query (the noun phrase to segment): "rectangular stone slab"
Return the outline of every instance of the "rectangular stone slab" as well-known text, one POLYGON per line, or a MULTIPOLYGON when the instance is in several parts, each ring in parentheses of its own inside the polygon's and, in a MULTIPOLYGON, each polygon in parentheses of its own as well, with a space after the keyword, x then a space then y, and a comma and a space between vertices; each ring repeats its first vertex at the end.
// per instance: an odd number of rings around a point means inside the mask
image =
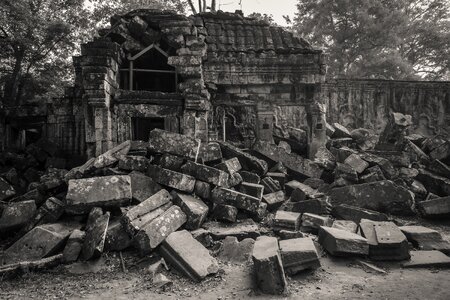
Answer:
POLYGON ((154 194, 161 190, 163 188, 151 178, 140 172, 133 171, 129 174, 131 181, 132 198, 137 201, 140 202, 144 201, 154 194))
POLYGON ((160 246, 159 250, 164 259, 188 277, 195 281, 200 281, 209 275, 217 273, 219 269, 216 259, 212 257, 207 249, 199 242, 186 230, 182 230, 170 234, 160 246))
POLYGON ((286 229, 295 231, 299 229, 300 224, 301 220, 301 214, 293 212, 284 211, 282 210, 278 210, 275 215, 273 219, 273 229, 275 230, 279 230, 286 229))
POLYGON ((256 280, 256 284, 263 293, 272 294, 281 294, 285 291, 287 284, 285 277, 284 270, 282 262, 277 238, 265 236, 262 236, 257 238, 253 248, 252 258, 254 266, 254 272, 256 280))
POLYGON ((281 206, 286 200, 285 193, 282 191, 277 191, 277 192, 266 194, 262 197, 262 199, 266 204, 267 202, 267 208, 270 210, 275 209, 281 206))
POLYGON ((410 242, 417 248, 420 250, 437 250, 442 252, 450 256, 450 242, 444 240, 440 233, 433 229, 422 226, 415 226, 402 226, 398 228, 404 233, 408 240, 410 242))
POLYGON ((260 141, 255 143, 252 149, 261 155, 270 160, 274 162, 282 162, 284 166, 288 169, 288 172, 294 175, 304 178, 311 177, 320 178, 323 171, 317 164, 310 160, 302 157, 293 153, 288 153, 283 149, 275 145, 268 142, 260 141))
POLYGON ((217 186, 221 186, 226 187, 228 186, 229 174, 221 170, 205 165, 197 163, 190 161, 188 161, 182 166, 181 171, 183 173, 192 176, 199 180, 213 184, 217 186))
POLYGON ((148 254, 165 240, 171 233, 175 231, 183 225, 186 221, 187 217, 180 207, 173 205, 169 209, 159 216, 150 222, 145 225, 137 234, 134 238, 135 245, 139 249, 141 256, 148 254))
POLYGON ((153 165, 149 165, 147 172, 147 175, 160 184, 176 189, 183 192, 192 193, 194 189, 196 180, 194 177, 174 171, 162 168, 158 166, 153 165))
POLYGON ((122 223, 127 233, 132 237, 137 236, 138 232, 142 231, 145 226, 156 218, 163 214, 166 211, 172 206, 172 202, 168 202, 157 208, 147 213, 132 220, 122 218, 122 223))
POLYGON ((34 216, 37 210, 36 205, 34 200, 25 200, 27 201, 15 202, 9 203, 3 210, 1 214, 0 221, 0 233, 15 230, 20 228, 30 221, 34 216))
POLYGON ((411 259, 407 262, 402 265, 402 267, 407 268, 450 268, 450 258, 441 252, 436 250, 430 250, 428 251, 411 251, 411 259))
POLYGON ((231 175, 241 170, 243 168, 242 167, 239 161, 236 157, 234 157, 216 165, 214 167, 223 171, 226 172, 231 175))
POLYGON ((283 266, 286 273, 292 275, 297 273, 300 271, 308 269, 314 269, 320 267, 320 263, 317 251, 311 238, 296 238, 292 239, 282 240, 279 242, 283 266))
POLYGON ((87 260, 100 257, 103 252, 109 221, 110 213, 108 212, 103 213, 101 208, 95 207, 97 208, 93 208, 89 214, 85 230, 86 234, 80 256, 81 259, 86 261, 87 260))
POLYGON ((362 219, 366 219, 376 221, 388 221, 388 216, 384 214, 379 212, 350 205, 341 204, 333 207, 331 213, 335 218, 353 221, 358 224, 362 219))
POLYGON ((301 219, 301 226, 300 228, 302 232, 309 232, 315 234, 317 234, 318 231, 321 226, 324 226, 331 227, 333 222, 328 216, 322 216, 310 213, 303 213, 301 219))
POLYGON ((359 235, 343 230, 330 227, 325 227, 321 226, 319 230, 319 242, 324 248, 328 252, 332 255, 337 256, 352 256, 356 255, 361 256, 365 256, 369 254, 369 245, 367 240, 359 235))
POLYGON ((264 186, 263 186, 259 184, 255 184, 246 182, 242 182, 239 187, 239 191, 244 194, 245 194, 261 199, 263 195, 264 190, 264 186))
POLYGON ((98 207, 111 208, 125 206, 130 204, 132 198, 131 179, 129 175, 121 175, 119 176, 111 176, 97 177, 82 179, 75 179, 69 180, 68 190, 66 198, 66 210, 75 213, 83 213, 87 212, 92 208, 98 206, 98 207))
POLYGON ((213 188, 211 195, 211 199, 214 203, 221 204, 231 205, 244 210, 252 213, 256 213, 258 209, 261 199, 256 198, 233 190, 220 187, 213 188))
POLYGON ((239 161, 243 169, 247 171, 253 171, 259 176, 263 175, 267 173, 268 167, 267 163, 263 160, 259 159, 252 155, 226 142, 218 142, 221 148, 221 150, 224 156, 230 158, 236 157, 239 161))
POLYGON ((201 200, 192 196, 180 193, 173 192, 172 193, 174 199, 174 203, 179 206, 186 215, 187 219, 185 226, 186 229, 193 230, 200 228, 203 223, 208 215, 209 209, 207 205, 201 200))
POLYGON ((430 200, 419 202, 417 205, 419 211, 423 217, 430 218, 440 218, 445 217, 450 215, 450 196, 446 196, 448 197, 443 197, 435 198, 430 200))

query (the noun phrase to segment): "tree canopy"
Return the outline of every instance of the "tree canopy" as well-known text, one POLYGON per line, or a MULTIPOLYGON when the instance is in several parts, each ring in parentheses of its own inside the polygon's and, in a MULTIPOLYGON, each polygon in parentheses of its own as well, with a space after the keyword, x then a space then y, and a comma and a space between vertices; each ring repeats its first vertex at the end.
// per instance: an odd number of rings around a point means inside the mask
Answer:
POLYGON ((298 0, 298 10, 293 26, 294 30, 307 39, 314 45, 323 48, 328 55, 328 77, 338 76, 393 79, 416 79, 449 80, 450 76, 450 2, 445 0, 298 0))

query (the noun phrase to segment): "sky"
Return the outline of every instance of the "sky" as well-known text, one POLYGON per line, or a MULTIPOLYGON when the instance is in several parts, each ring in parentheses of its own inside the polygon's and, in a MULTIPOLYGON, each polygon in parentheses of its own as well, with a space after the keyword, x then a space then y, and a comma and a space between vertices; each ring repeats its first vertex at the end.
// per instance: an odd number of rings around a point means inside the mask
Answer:
POLYGON ((289 15, 292 21, 296 11, 296 4, 298 0, 233 0, 217 0, 217 10, 222 9, 220 10, 233 12, 237 9, 242 9, 238 2, 241 2, 243 12, 244 12, 245 17, 253 12, 258 12, 264 14, 272 15, 275 22, 279 25, 285 26, 287 25, 282 15, 289 15))

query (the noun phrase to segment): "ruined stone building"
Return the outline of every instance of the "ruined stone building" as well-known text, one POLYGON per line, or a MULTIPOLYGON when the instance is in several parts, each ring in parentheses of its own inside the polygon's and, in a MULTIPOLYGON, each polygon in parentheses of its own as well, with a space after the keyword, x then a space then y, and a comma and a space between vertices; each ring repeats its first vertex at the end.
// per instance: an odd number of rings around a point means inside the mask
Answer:
POLYGON ((44 104, 6 108, 0 128, 1 146, 24 146, 42 135, 55 142, 70 156, 91 156, 97 155, 128 139, 146 140, 151 129, 160 128, 205 140, 226 139, 248 148, 256 139, 272 140, 274 134, 280 138, 293 136, 308 143, 310 152, 325 141, 325 112, 331 121, 343 123, 351 128, 366 127, 378 130, 390 109, 413 114, 419 131, 431 134, 448 131, 450 103, 450 82, 409 82, 356 80, 352 81, 325 80, 326 67, 323 51, 311 47, 308 42, 279 27, 271 26, 263 21, 247 18, 238 13, 210 12, 188 17, 165 11, 137 10, 120 17, 116 16, 111 19, 111 28, 99 31, 99 37, 81 46, 81 55, 73 58, 76 78, 73 87, 67 89, 64 98, 50 99, 44 104))

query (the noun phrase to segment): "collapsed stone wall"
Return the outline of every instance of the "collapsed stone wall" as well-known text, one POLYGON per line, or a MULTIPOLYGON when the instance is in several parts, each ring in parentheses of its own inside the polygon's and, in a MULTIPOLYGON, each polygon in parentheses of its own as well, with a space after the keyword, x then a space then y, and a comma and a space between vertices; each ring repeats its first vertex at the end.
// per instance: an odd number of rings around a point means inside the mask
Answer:
POLYGON ((406 81, 372 80, 360 79, 331 79, 322 85, 321 94, 321 99, 327 107, 327 119, 329 123, 337 122, 350 129, 363 128, 373 129, 376 133, 380 133, 385 126, 390 112, 399 112, 412 115, 413 124, 412 131, 428 137, 437 134, 448 136, 450 132, 450 82, 406 81))

